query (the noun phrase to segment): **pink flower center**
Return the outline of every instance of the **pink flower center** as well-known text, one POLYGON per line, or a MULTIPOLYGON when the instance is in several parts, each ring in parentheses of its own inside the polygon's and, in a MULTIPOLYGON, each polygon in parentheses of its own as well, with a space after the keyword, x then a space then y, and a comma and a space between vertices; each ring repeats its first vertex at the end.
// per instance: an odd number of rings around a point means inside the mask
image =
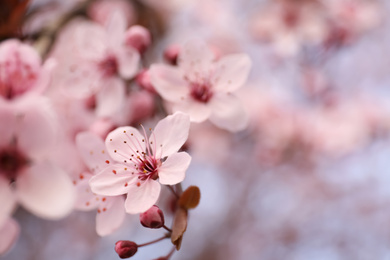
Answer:
POLYGON ((15 53, 11 58, 4 62, 0 64, 0 95, 8 99, 12 99, 16 96, 20 95, 33 88, 37 80, 38 75, 38 71, 29 64, 24 63, 20 58, 19 53, 15 53))
POLYGON ((18 173, 23 168, 28 164, 28 159, 21 153, 16 149, 14 148, 6 148, 8 149, 0 150, 0 173, 4 176, 11 182, 15 181, 16 178, 18 173))
POLYGON ((297 10, 293 9, 286 8, 286 10, 284 10, 282 14, 282 18, 286 26, 290 28, 293 28, 297 26, 300 18, 297 10))
MULTIPOLYGON (((152 179, 154 180, 158 179, 158 168, 162 165, 162 160, 154 154, 151 145, 155 144, 155 140, 150 141, 146 134, 145 128, 141 125, 143 129, 144 139, 140 140, 134 135, 132 133, 128 136, 131 143, 131 147, 132 153, 130 156, 130 161, 134 163, 135 168, 137 171, 138 179, 144 181, 148 179, 152 179)), ((153 131, 152 136, 154 137, 153 131)), ((126 136, 128 134, 125 132, 126 136)), ((153 150, 156 151, 156 149, 153 150)))
POLYGON ((160 160, 150 156, 143 156, 145 157, 139 159, 139 162, 137 167, 136 168, 139 172, 139 176, 137 177, 141 180, 146 180, 150 178, 154 180, 158 179, 158 168, 161 164, 160 160))
POLYGON ((116 57, 112 55, 110 55, 108 56, 98 64, 100 70, 105 77, 110 77, 116 75, 118 72, 118 63, 116 57))
POLYGON ((213 92, 212 92, 210 87, 209 84, 203 84, 195 83, 191 83, 191 88, 190 93, 191 97, 198 101, 203 103, 207 103, 213 95, 213 92))

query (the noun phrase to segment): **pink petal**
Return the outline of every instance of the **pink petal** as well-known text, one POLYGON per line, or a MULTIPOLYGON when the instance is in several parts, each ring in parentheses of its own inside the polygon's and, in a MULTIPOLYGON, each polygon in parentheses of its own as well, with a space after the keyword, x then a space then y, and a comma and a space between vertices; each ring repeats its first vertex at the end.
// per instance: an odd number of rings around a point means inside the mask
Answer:
POLYGON ((85 172, 83 174, 82 172, 83 179, 78 181, 76 185, 75 184, 76 190, 76 194, 75 209, 84 211, 88 211, 97 208, 100 202, 100 196, 97 195, 92 192, 89 183, 90 178, 93 176, 92 174, 85 172))
POLYGON ((124 82, 120 79, 115 77, 105 81, 104 87, 102 87, 96 96, 97 105, 96 112, 99 117, 109 117, 117 113, 119 113, 124 104, 125 98, 125 87, 124 82))
POLYGON ((191 157, 188 153, 184 152, 179 152, 181 153, 176 153, 169 156, 167 159, 158 170, 159 174, 159 181, 161 184, 168 185, 173 185, 183 181, 185 177, 185 173, 189 166, 191 161, 191 157))
POLYGON ((155 146, 152 145, 156 156, 163 158, 163 157, 168 156, 178 151, 188 138, 190 123, 189 116, 185 114, 180 112, 176 112, 175 114, 168 116, 157 123, 153 133, 150 138, 151 141, 153 141, 153 134, 155 139, 155 146))
POLYGON ((150 75, 150 80, 156 91, 167 101, 176 102, 189 95, 189 90, 188 83, 184 80, 183 76, 184 76, 181 70, 175 67, 161 64, 155 64, 151 66, 149 71, 150 75))
POLYGON ((92 177, 89 182, 92 192, 100 195, 111 196, 115 196, 125 194, 128 192, 130 184, 136 176, 136 174, 133 175, 132 172, 133 168, 128 167, 125 165, 117 164, 115 165, 111 165, 98 174, 92 177))
POLYGON ((53 58, 48 58, 43 65, 40 73, 39 78, 36 83, 34 89, 30 90, 32 91, 39 94, 43 93, 46 90, 50 83, 52 73, 57 64, 56 60, 53 58))
POLYGON ((125 203, 126 212, 130 214, 136 214, 144 212, 154 205, 157 201, 160 193, 161 187, 159 182, 150 179, 143 182, 140 181, 140 186, 137 186, 138 182, 135 182, 130 185, 129 186, 128 194, 125 203))
POLYGON ((180 68, 185 74, 191 78, 196 77, 195 73, 202 73, 209 70, 211 67, 212 62, 215 58, 215 55, 205 43, 201 41, 196 39, 188 42, 185 44, 179 54, 178 60, 178 64, 180 68))
POLYGON ((105 28, 107 35, 106 35, 108 42, 110 48, 113 49, 120 47, 123 42, 127 24, 126 18, 123 12, 122 12, 118 10, 113 12, 107 20, 105 26, 107 28, 105 28))
POLYGON ((145 142, 141 142, 146 138, 140 134, 138 130, 132 127, 128 126, 126 127, 120 127, 114 130, 108 134, 105 141, 106 147, 110 156, 116 161, 124 163, 130 163, 131 161, 132 155, 136 156, 141 154, 145 149, 145 142))
POLYGON ((91 132, 80 132, 76 137, 76 145, 79 152, 84 162, 88 167, 92 173, 97 173, 101 170, 108 166, 107 165, 106 161, 110 159, 103 140, 98 136, 91 132))
POLYGON ((49 153, 52 148, 57 136, 57 119, 52 106, 48 99, 44 97, 30 96, 25 98, 19 99, 17 104, 15 104, 15 108, 18 122, 17 123, 16 134, 18 146, 23 152, 36 159, 41 158, 49 153))
POLYGON ((233 132, 243 130, 247 126, 248 122, 248 116, 242 104, 236 96, 229 94, 220 93, 212 99, 210 103, 210 107, 212 110, 210 118, 210 121, 219 127, 233 132))
POLYGON ((10 218, 6 220, 6 222, 1 226, 0 227, 0 256, 2 256, 8 252, 12 247, 15 243, 19 236, 20 231, 20 227, 18 223, 13 219, 10 218))
POLYGON ((16 203, 16 199, 14 193, 11 188, 9 182, 9 180, 1 176, 1 172, 0 175, 0 206, 1 204, 0 211, 0 226, 2 226, 12 213, 12 212, 15 207, 16 203))
POLYGON ((134 49, 130 47, 127 47, 123 46, 116 49, 116 57, 118 62, 118 66, 119 74, 122 78, 127 79, 129 79, 135 76, 139 69, 140 64, 140 54, 134 49))
POLYGON ((33 165, 19 174, 15 184, 16 190, 20 203, 27 209, 39 217, 50 219, 58 219, 63 217, 70 213, 73 208, 75 197, 75 188, 69 176, 61 169, 47 162, 33 165))
POLYGON ((191 98, 187 98, 173 105, 173 111, 180 111, 189 115, 190 117, 190 121, 193 122, 199 123, 204 121, 209 118, 210 114, 210 109, 208 104, 199 102, 191 98))
POLYGON ((15 120, 16 118, 14 114, 13 107, 9 103, 5 101, 0 98, 0 122, 7 122, 7 124, 2 123, 0 129, 0 147, 8 146, 12 140, 15 130, 15 120))
POLYGON ((125 217, 124 196, 116 196, 114 197, 107 197, 106 200, 99 205, 99 210, 96 217, 96 230, 98 235, 103 236, 109 235, 120 227, 125 217))
POLYGON ((68 64, 62 65, 62 71, 57 71, 56 77, 56 84, 58 84, 64 94, 69 96, 73 98, 86 98, 92 95, 98 91, 102 87, 101 80, 101 76, 99 71, 97 70, 96 65, 89 62, 83 61, 79 61, 75 64, 73 60, 72 63, 68 64))
POLYGON ((224 91, 229 92, 234 91, 245 84, 251 67, 251 60, 247 54, 235 54, 233 55, 229 55, 222 58, 216 62, 216 68, 215 73, 212 79, 216 81, 213 86, 216 91, 224 91))
POLYGON ((104 56, 108 46, 107 40, 107 36, 105 30, 100 26, 92 22, 86 21, 79 21, 75 29, 74 35, 75 39, 77 53, 82 59, 89 60, 95 60, 95 61, 100 59, 104 56))

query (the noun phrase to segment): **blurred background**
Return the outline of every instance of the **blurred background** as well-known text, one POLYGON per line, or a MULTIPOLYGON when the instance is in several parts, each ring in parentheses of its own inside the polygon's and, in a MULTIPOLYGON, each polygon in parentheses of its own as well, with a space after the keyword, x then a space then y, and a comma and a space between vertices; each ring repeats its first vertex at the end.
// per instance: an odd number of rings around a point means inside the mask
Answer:
MULTIPOLYGON (((143 64, 146 68, 153 63, 162 62, 164 49, 173 44, 182 44, 193 38, 202 38, 221 55, 235 53, 248 53, 252 61, 252 69, 246 85, 237 92, 250 117, 248 128, 233 134, 206 123, 192 126, 188 146, 193 159, 183 186, 198 185, 202 194, 200 206, 191 212, 187 231, 184 236, 181 250, 173 255, 172 259, 191 260, 236 260, 241 259, 288 260, 331 260, 352 259, 357 260, 390 259, 390 51, 390 22, 389 18, 390 2, 385 0, 157 0, 65 1, 31 0, 27 12, 29 16, 23 27, 27 41, 36 43, 37 48, 42 45, 40 31, 71 12, 68 20, 74 19, 78 14, 97 20, 111 7, 126 12, 129 24, 142 24, 152 32, 152 46, 145 54, 143 64)), ((127 215, 124 225, 112 235, 101 238, 95 233, 95 212, 74 212, 66 218, 58 221, 42 220, 19 208, 14 216, 21 226, 21 234, 14 247, 3 259, 59 259, 90 260, 118 259, 113 247, 117 240, 127 239, 142 243, 158 237, 160 233, 142 228, 136 216, 127 215)), ((141 249, 132 259, 153 259, 170 252, 169 240, 165 242, 141 249)), ((9 38, 10 34, 2 27, 2 39, 9 38)), ((169 190, 163 190, 163 198, 169 194, 169 190)), ((56 56, 47 52, 44 57, 56 56)))

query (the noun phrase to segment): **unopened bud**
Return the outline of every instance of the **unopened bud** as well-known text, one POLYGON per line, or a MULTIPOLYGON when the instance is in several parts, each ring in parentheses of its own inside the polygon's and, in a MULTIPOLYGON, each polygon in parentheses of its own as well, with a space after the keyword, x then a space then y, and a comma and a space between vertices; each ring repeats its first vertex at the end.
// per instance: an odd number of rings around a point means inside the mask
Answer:
POLYGON ((143 226, 148 228, 152 228, 155 229, 160 228, 164 226, 164 216, 162 211, 155 205, 145 212, 140 214, 140 221, 143 226))
POLYGON ((125 39, 126 45, 128 45, 134 48, 140 52, 141 54, 148 48, 151 43, 151 36, 149 31, 145 27, 138 25, 134 25, 127 30, 125 34, 125 39))
POLYGON ((138 245, 135 243, 131 241, 125 240, 119 240, 121 241, 117 241, 115 245, 115 250, 119 257, 123 259, 125 258, 129 258, 136 254, 136 253, 138 249, 138 245))
POLYGON ((149 70, 145 69, 138 73, 138 74, 136 77, 136 81, 138 84, 138 85, 147 90, 153 93, 157 93, 156 92, 151 82, 150 78, 150 74, 149 70))
POLYGON ((181 49, 179 45, 171 45, 165 49, 164 54, 164 59, 169 63, 173 65, 177 65, 177 60, 181 49))

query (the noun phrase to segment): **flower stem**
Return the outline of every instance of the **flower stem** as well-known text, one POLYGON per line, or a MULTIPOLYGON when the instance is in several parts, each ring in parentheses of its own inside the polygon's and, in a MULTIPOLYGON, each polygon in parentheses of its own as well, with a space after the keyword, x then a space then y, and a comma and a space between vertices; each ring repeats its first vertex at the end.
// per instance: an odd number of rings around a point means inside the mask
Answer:
POLYGON ((163 225, 163 228, 169 232, 172 233, 172 229, 169 228, 165 225, 163 225))
POLYGON ((171 235, 172 234, 167 234, 162 237, 152 241, 142 244, 138 245, 138 247, 141 247, 146 246, 151 244, 156 243, 170 237, 171 235))
POLYGON ((167 186, 177 199, 179 198, 179 196, 176 192, 172 186, 169 185, 167 186))
POLYGON ((167 254, 165 258, 168 259, 166 260, 170 259, 175 251, 176 248, 174 247, 172 247, 171 251, 168 253, 168 256, 167 254))

